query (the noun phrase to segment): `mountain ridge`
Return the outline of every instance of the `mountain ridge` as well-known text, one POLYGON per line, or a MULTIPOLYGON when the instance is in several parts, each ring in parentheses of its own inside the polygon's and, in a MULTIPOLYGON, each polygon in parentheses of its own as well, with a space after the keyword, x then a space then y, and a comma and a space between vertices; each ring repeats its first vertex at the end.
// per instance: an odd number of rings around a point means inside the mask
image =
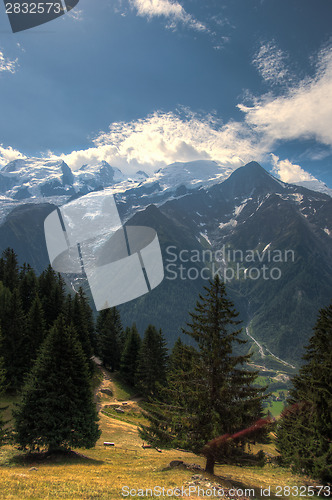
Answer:
MULTIPOLYGON (((213 265, 221 274, 236 269, 238 264, 242 270, 239 276, 227 282, 227 288, 249 333, 258 341, 265 353, 270 351, 291 364, 298 364, 304 345, 308 339, 319 308, 323 307, 332 296, 332 199, 326 194, 309 190, 303 187, 284 183, 276 179, 255 162, 235 170, 225 181, 209 186, 190 189, 180 186, 170 192, 158 182, 148 184, 142 183, 122 193, 115 194, 119 211, 127 225, 142 225, 153 227, 158 234, 164 259, 165 277, 163 283, 150 293, 119 307, 126 325, 135 321, 142 331, 152 322, 163 329, 170 345, 174 342, 188 319, 188 311, 193 310, 198 295, 206 283, 206 275, 213 276, 213 265), (236 259, 224 256, 219 262, 207 262, 201 257, 204 251, 213 255, 224 248, 238 253, 236 259), (284 259, 289 251, 294 252, 294 258, 284 259), (265 279, 262 273, 263 265, 267 266, 265 279), (282 255, 277 262, 272 261, 275 255, 282 255), (182 263, 180 251, 188 259, 182 263), (190 255, 196 255, 196 261, 190 261, 190 255), (254 260, 248 260, 247 255, 255 255, 254 260), (259 278, 253 279, 259 273, 259 278)), ((47 260, 42 221, 55 205, 30 203, 9 214, 4 224, 0 225, 1 251, 10 243, 19 253, 20 262, 32 260, 39 271, 47 260)), ((260 354, 251 343, 257 362, 260 354)), ((94 193, 102 197, 110 188, 94 193)))

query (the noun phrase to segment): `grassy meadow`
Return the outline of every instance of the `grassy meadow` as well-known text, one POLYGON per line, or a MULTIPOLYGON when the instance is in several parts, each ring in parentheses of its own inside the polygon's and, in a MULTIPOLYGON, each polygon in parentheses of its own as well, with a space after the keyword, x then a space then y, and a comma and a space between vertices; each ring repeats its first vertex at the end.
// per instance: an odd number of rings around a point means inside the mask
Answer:
MULTIPOLYGON (((95 389, 100 415, 100 426, 102 434, 94 449, 86 450, 79 450, 67 455, 53 455, 48 457, 38 454, 29 456, 13 446, 5 445, 0 450, 0 499, 11 499, 43 500, 50 499, 86 500, 99 499, 115 500, 125 498, 122 494, 122 487, 126 486, 135 490, 150 488, 157 486, 174 489, 182 486, 189 482, 194 474, 202 474, 213 482, 228 488, 254 488, 257 499, 261 488, 271 487, 271 498, 275 495, 277 486, 315 484, 308 478, 292 475, 289 470, 280 467, 271 462, 262 467, 253 466, 218 465, 215 470, 216 476, 211 477, 202 471, 193 471, 182 467, 168 468, 168 464, 173 460, 182 460, 187 463, 205 466, 204 457, 177 450, 142 449, 142 441, 138 434, 137 425, 145 420, 140 411, 138 398, 114 377, 101 370, 95 380, 102 385, 95 389), (105 441, 115 443, 112 447, 103 446, 105 441), (124 411, 120 413, 115 410, 120 407, 124 411)), ((273 444, 253 446, 252 452, 257 453, 261 448, 272 457, 277 455, 273 444)), ((14 404, 13 397, 1 400, 1 406, 14 404)), ((195 494, 184 498, 204 498, 195 494)), ((163 498, 180 498, 174 494, 163 498)), ((10 407, 5 414, 10 418, 10 407)))

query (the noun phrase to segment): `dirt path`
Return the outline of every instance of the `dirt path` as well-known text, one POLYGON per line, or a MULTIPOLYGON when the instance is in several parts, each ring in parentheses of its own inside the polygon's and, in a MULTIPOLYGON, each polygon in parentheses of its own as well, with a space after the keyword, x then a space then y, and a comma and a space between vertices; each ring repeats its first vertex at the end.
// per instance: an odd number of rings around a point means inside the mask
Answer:
POLYGON ((94 395, 94 400, 97 406, 98 412, 102 410, 103 408, 113 406, 117 407, 122 406, 132 407, 136 405, 142 398, 135 396, 129 398, 124 401, 116 398, 117 389, 112 377, 111 373, 104 367, 103 367, 100 359, 94 356, 93 360, 97 366, 99 371, 102 373, 103 377, 101 383, 95 388, 94 395))

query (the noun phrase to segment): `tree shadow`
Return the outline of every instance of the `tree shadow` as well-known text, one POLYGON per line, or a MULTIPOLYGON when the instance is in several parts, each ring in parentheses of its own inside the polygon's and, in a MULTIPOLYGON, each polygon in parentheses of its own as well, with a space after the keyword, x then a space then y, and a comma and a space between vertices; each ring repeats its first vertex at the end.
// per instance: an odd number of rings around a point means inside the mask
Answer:
POLYGON ((104 463, 104 461, 95 459, 82 454, 72 450, 59 450, 55 451, 29 452, 15 455, 8 460, 8 465, 31 465, 31 466, 39 464, 65 465, 74 464, 81 464, 100 465, 104 463))

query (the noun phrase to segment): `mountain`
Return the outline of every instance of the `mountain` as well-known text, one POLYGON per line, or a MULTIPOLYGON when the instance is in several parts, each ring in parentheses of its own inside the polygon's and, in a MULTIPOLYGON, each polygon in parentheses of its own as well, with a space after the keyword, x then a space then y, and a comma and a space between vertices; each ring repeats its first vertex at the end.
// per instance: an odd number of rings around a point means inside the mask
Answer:
POLYGON ((127 179, 120 170, 109 165, 105 160, 95 165, 84 165, 75 173, 74 182, 75 189, 82 194, 85 194, 96 189, 104 188, 121 182, 127 179))
POLYGON ((73 186, 74 180, 74 176, 68 165, 63 160, 35 159, 19 159, 11 162, 1 169, 0 174, 0 193, 16 200, 26 199, 32 197, 36 197, 60 195, 69 195, 75 192, 73 186))
MULTIPOLYGON (((319 308, 326 306, 332 299, 332 198, 326 194, 310 190, 302 186, 287 184, 275 178, 254 161, 232 172, 222 170, 218 165, 210 163, 211 171, 200 174, 199 182, 194 182, 194 177, 199 170, 197 162, 192 162, 178 180, 171 178, 180 164, 175 164, 165 173, 159 172, 155 178, 123 185, 132 186, 121 192, 120 183, 94 193, 102 198, 108 190, 115 192, 119 211, 127 225, 142 225, 153 227, 158 233, 164 259, 165 280, 148 294, 120 307, 123 320, 126 325, 135 321, 142 332, 150 322, 162 328, 171 346, 180 333, 208 278, 217 272, 226 280, 228 293, 240 313, 246 338, 250 340, 250 347, 254 352, 255 359, 270 365, 279 358, 289 364, 298 365, 305 345, 311 333, 319 308), (212 183, 212 174, 217 181, 212 183)), ((31 204, 19 206, 9 214, 0 228, 0 250, 11 245, 19 255, 20 262, 28 261, 40 271, 48 263, 42 221, 55 206, 51 204, 31 204)), ((95 169, 109 181, 117 177, 104 165, 95 169)), ((74 288, 77 277, 70 277, 74 288)), ((87 173, 90 169, 84 168, 79 175, 87 173)))
POLYGON ((127 179, 120 170, 111 166, 105 161, 92 165, 84 165, 77 171, 73 172, 67 164, 61 160, 56 160, 36 158, 22 159, 15 160, 9 163, 0 170, 0 194, 4 195, 14 200, 25 200, 31 198, 45 198, 53 196, 65 196, 69 197, 77 193, 84 194, 94 190, 99 189, 123 182, 127 179))
POLYGON ((163 189, 173 189, 183 184, 186 188, 195 188, 203 186, 207 187, 208 186, 220 182, 228 177, 234 169, 218 165, 215 161, 201 160, 195 160, 197 161, 185 162, 176 162, 158 170, 150 180, 150 182, 157 182, 161 185, 163 189))
MULTIPOLYGON (((331 237, 332 233, 332 199, 327 195, 311 191, 305 188, 280 182, 254 162, 236 170, 226 181, 205 189, 201 189, 175 200, 171 200, 160 206, 161 213, 185 234, 194 235, 202 250, 198 254, 190 251, 190 245, 178 245, 174 239, 171 255, 165 257, 166 270, 171 261, 172 269, 168 274, 169 281, 177 271, 178 279, 172 282, 182 282, 183 291, 189 281, 202 282, 200 271, 205 268, 204 277, 219 269, 222 277, 230 278, 227 285, 229 294, 237 307, 248 333, 261 345, 261 352, 266 359, 270 352, 291 364, 298 363, 315 321, 318 310, 329 303, 332 297, 331 237), (186 267, 180 278, 181 254, 187 260, 186 267), (186 268, 191 268, 191 275, 187 273, 186 268), (190 279, 199 275, 197 280, 190 279)), ((159 321, 161 310, 173 311, 172 286, 168 290, 169 297, 160 302, 160 287, 139 299, 142 312, 150 310, 150 320, 159 321)), ((123 315, 132 319, 130 308, 136 308, 136 300, 121 307, 123 315)), ((144 220, 147 225, 154 225, 154 218, 144 220)), ((166 322, 161 325, 168 333, 168 326, 166 322)), ((185 291, 186 301, 191 299, 185 291)), ((147 209, 140 217, 148 214, 147 209)), ((261 357, 257 349, 256 357, 261 357)))
POLYGON ((192 193, 222 181, 228 177, 233 171, 233 169, 219 165, 215 161, 200 160, 188 162, 177 162, 160 169, 152 176, 140 183, 129 186, 129 189, 123 189, 124 184, 118 186, 114 191, 121 215, 125 221, 134 214, 133 213, 146 207, 152 203, 159 206, 170 200, 181 198, 189 193, 192 193))
POLYGON ((28 204, 17 207, 8 215, 4 223, 0 225, 0 253, 8 247, 13 248, 18 256, 19 264, 28 263, 40 274, 49 264, 49 260, 44 233, 44 220, 56 207, 50 203, 28 204))

